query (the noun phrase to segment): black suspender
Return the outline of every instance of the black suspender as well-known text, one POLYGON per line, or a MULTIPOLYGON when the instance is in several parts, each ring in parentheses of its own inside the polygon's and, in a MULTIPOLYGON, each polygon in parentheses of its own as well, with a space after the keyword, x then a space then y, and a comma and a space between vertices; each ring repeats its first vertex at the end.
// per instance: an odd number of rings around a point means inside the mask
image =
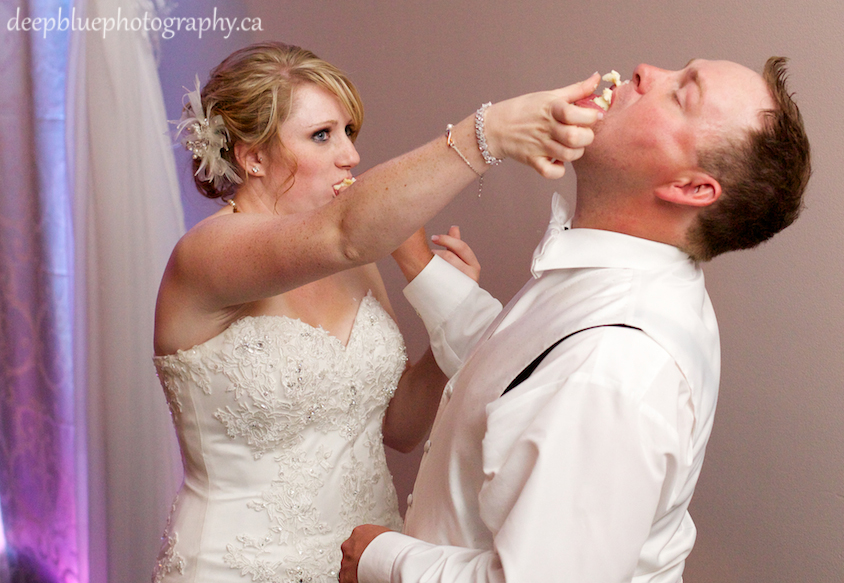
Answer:
POLYGON ((638 327, 620 324, 609 324, 592 326, 571 333, 554 343, 543 352, 518 374, 503 392, 502 396, 526 380, 534 371, 546 356, 558 345, 565 340, 580 332, 602 327, 621 327, 634 329, 642 331, 638 327))

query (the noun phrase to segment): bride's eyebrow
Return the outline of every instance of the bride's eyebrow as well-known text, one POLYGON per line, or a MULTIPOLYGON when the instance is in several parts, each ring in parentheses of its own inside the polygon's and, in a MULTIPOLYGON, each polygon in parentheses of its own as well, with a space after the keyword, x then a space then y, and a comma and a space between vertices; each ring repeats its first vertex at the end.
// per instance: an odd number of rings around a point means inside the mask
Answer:
POLYGON ((339 121, 332 119, 322 121, 315 123, 307 125, 307 129, 318 128, 316 127, 334 126, 339 125, 339 121))

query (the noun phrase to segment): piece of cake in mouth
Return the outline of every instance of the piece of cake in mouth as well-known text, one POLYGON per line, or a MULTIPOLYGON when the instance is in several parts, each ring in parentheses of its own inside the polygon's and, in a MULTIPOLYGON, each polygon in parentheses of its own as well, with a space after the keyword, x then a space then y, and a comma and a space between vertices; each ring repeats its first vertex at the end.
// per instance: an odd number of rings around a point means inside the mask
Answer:
POLYGON ((339 193, 341 189, 347 188, 349 186, 353 184, 357 180, 353 177, 347 177, 340 182, 332 186, 334 190, 335 195, 339 193))
POLYGON ((613 87, 614 88, 622 84, 621 77, 617 71, 611 69, 611 72, 602 76, 602 80, 611 84, 611 87, 603 88, 601 95, 594 97, 593 100, 599 107, 607 112, 612 102, 613 87))

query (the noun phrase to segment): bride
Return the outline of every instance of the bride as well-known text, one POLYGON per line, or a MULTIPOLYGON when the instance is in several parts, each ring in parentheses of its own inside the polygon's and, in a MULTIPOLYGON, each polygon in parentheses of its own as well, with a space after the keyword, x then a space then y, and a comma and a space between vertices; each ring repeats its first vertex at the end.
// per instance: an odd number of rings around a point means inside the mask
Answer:
POLYGON ((154 360, 180 440, 185 479, 171 510, 154 576, 156 582, 294 581, 320 583, 336 581, 341 557, 339 546, 356 524, 375 523, 399 529, 401 522, 382 444, 407 452, 423 438, 433 420, 444 380, 429 350, 416 364, 409 364, 375 260, 395 250, 397 258, 417 257, 421 245, 430 256, 420 227, 498 158, 510 157, 534 167, 546 177, 562 177, 564 161, 576 158, 593 137, 589 127, 599 114, 570 105, 593 91, 598 77, 556 92, 531 94, 480 109, 430 143, 353 178, 359 159, 354 143, 362 124, 363 107, 356 89, 342 72, 304 49, 277 43, 261 43, 236 51, 213 70, 205 88, 189 93, 180 127, 182 143, 193 153, 196 185, 203 195, 225 201, 223 208, 191 229, 176 245, 161 282, 155 317, 154 360))

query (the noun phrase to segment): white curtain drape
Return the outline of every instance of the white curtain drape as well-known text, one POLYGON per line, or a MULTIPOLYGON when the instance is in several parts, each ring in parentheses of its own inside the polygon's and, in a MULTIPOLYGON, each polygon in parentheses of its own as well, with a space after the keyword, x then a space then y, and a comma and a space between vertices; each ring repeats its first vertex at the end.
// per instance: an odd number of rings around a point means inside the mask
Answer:
MULTIPOLYGON (((91 31, 74 33, 71 42, 68 99, 75 251, 75 356, 76 386, 87 388, 78 411, 87 418, 85 440, 87 447, 86 529, 91 583, 148 583, 168 511, 181 478, 181 465, 171 421, 151 362, 154 306, 158 283, 170 252, 184 229, 178 183, 155 59, 149 36, 140 31, 119 30, 104 35, 91 31)), ((154 8, 147 2, 120 0, 90 0, 75 3, 77 19, 125 17, 130 23, 154 8)))

